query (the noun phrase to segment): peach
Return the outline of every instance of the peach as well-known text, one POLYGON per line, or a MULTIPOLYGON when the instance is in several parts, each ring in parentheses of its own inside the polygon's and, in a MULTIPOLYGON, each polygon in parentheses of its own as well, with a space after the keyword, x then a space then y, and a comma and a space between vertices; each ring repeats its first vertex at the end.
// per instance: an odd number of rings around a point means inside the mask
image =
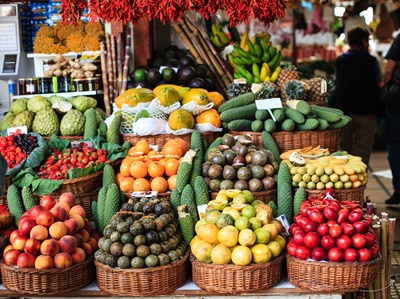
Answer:
POLYGON ((54 256, 59 252, 60 248, 59 243, 57 240, 53 239, 47 239, 43 241, 40 248, 40 251, 42 255, 47 255, 54 256))
POLYGON ((37 240, 32 238, 29 238, 25 243, 24 247, 24 251, 27 253, 30 253, 36 256, 40 251, 41 244, 40 241, 37 240))
POLYGON ((83 243, 81 247, 84 251, 86 254, 86 256, 90 256, 93 251, 92 246, 88 243, 83 243))
POLYGON ((59 243, 61 251, 65 252, 70 253, 74 252, 77 247, 78 247, 78 243, 76 239, 72 236, 66 235, 67 236, 63 236, 59 241, 59 243))
POLYGON ((88 242, 91 246, 93 251, 97 250, 98 248, 98 242, 95 238, 91 237, 88 242))
POLYGON ((63 202, 58 202, 55 206, 55 207, 58 206, 63 207, 67 212, 68 214, 70 210, 70 207, 67 203, 63 202))
POLYGON ((17 261, 18 257, 21 253, 21 252, 15 249, 10 249, 12 250, 8 250, 4 255, 4 263, 9 266, 13 266, 17 265, 17 261))
POLYGON ((70 218, 75 218, 73 219, 77 220, 79 229, 82 229, 85 225, 84 219, 79 215, 77 214, 73 214, 75 215, 71 215, 70 218))
POLYGON ((21 223, 29 219, 32 220, 34 220, 29 216, 31 215, 26 214, 25 215, 26 211, 23 216, 22 215, 18 221, 18 225, 17 223, 18 227, 19 227, 21 223))
POLYGON ((61 205, 58 205, 57 203, 57 205, 53 207, 50 211, 54 216, 55 221, 63 221, 67 219, 68 217, 68 213, 66 209, 61 205))
POLYGON ((30 237, 37 240, 42 241, 47 239, 48 237, 48 230, 45 226, 41 225, 37 225, 33 227, 30 233, 30 237))
POLYGON ((91 224, 89 220, 88 219, 84 219, 85 222, 84 229, 90 233, 92 232, 92 228, 93 229, 91 224))
POLYGON ((56 201, 51 195, 44 195, 40 200, 40 201, 39 205, 43 207, 44 209, 49 211, 50 210, 55 206, 57 202, 56 201))
POLYGON ((37 220, 36 219, 40 212, 44 210, 44 208, 43 207, 39 205, 36 205, 29 210, 30 211, 30 215, 33 220, 37 220))
POLYGON ((18 228, 22 235, 28 235, 33 227, 36 225, 36 222, 33 220, 29 218, 24 218, 26 219, 21 222, 21 218, 20 221, 18 223, 18 228))
POLYGON ((75 199, 74 195, 70 192, 66 192, 62 194, 61 194, 59 198, 59 202, 62 203, 66 203, 71 207, 73 207, 75 204, 75 199))
POLYGON ((42 225, 46 227, 50 227, 50 225, 54 223, 54 216, 50 211, 44 210, 40 212, 36 219, 36 223, 39 225, 42 225))
POLYGON ((54 262, 52 257, 48 255, 40 255, 36 258, 34 267, 37 269, 50 269, 54 268, 54 262))
POLYGON ((54 223, 49 227, 49 233, 51 237, 55 239, 59 239, 67 234, 67 227, 62 221, 58 221, 54 223))
POLYGON ((84 219, 86 218, 86 213, 83 207, 79 205, 76 205, 72 207, 71 208, 69 212, 70 217, 72 215, 78 214, 79 215, 84 219))
POLYGON ((21 232, 18 230, 14 230, 10 235, 9 240, 10 238, 10 242, 11 244, 13 243, 15 238, 19 235, 21 235, 21 232))
POLYGON ((24 249, 25 244, 28 239, 29 238, 24 235, 18 235, 14 240, 14 242, 12 244, 14 248, 18 250, 23 251, 24 249))
POLYGON ((33 254, 27 253, 22 253, 18 256, 17 261, 17 266, 20 268, 33 268, 35 265, 35 257, 33 254))
POLYGON ((82 262, 86 259, 86 255, 85 251, 81 248, 78 247, 71 255, 73 264, 77 264, 82 262))
POLYGON ((88 232, 84 229, 80 229, 78 233, 82 236, 84 242, 88 242, 90 238, 90 236, 89 232, 88 232))
POLYGON ((74 218, 70 218, 64 221, 65 226, 66 224, 67 229, 67 233, 70 235, 72 235, 78 232, 79 228, 79 224, 77 220, 74 218))
POLYGON ((14 247, 10 244, 11 245, 8 245, 4 248, 3 253, 3 257, 7 251, 14 249, 14 247))
POLYGON ((91 237, 95 239, 97 242, 101 237, 98 231, 94 230, 91 232, 91 237))
POLYGON ((60 269, 63 268, 67 268, 71 266, 72 264, 72 258, 70 254, 66 252, 60 252, 62 253, 58 253, 54 258, 54 263, 55 267, 60 269))
POLYGON ((79 234, 77 233, 72 236, 76 239, 78 247, 82 247, 82 246, 84 242, 83 237, 79 234))

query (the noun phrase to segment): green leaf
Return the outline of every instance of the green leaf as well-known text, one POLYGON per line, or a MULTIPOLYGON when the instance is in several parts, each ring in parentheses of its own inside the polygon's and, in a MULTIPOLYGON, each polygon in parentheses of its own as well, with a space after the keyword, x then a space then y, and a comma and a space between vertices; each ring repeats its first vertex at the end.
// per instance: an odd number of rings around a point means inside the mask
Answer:
POLYGON ((21 170, 13 179, 13 184, 20 188, 25 187, 27 187, 31 185, 33 180, 38 177, 37 176, 35 172, 34 172, 32 168, 28 168, 21 170))
MULTIPOLYGON (((6 175, 12 177, 19 173, 24 167, 24 166, 26 163, 27 159, 26 158, 24 159, 17 165, 13 168, 9 169, 6 171, 6 175)), ((7 165, 6 168, 7 170, 7 165)))
POLYGON ((6 173, 7 167, 7 163, 3 156, 0 153, 0 195, 3 195, 4 193, 4 181, 6 173))
POLYGON ((53 192, 59 188, 62 184, 65 181, 61 180, 57 180, 41 179, 37 178, 33 180, 32 185, 32 191, 36 194, 41 196, 49 194, 53 192))
POLYGON ((129 149, 130 148, 130 144, 129 142, 125 142, 122 146, 114 143, 103 143, 101 148, 104 150, 108 150, 108 154, 107 159, 113 161, 117 159, 126 157, 129 149))
POLYGON ((71 143, 70 140, 66 139, 61 139, 56 136, 57 135, 52 135, 49 141, 48 142, 48 146, 50 150, 54 149, 55 148, 62 152, 66 149, 69 148, 71 143))
POLYGON ((71 179, 80 177, 85 176, 93 172, 93 167, 89 166, 90 167, 83 168, 79 168, 69 169, 66 174, 66 179, 71 179))

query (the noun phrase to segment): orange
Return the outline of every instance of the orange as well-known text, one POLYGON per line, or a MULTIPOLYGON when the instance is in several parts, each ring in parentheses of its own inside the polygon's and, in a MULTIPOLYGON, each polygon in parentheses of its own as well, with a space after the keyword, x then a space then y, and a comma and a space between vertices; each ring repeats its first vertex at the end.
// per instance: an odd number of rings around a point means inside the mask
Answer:
POLYGON ((127 163, 123 163, 125 162, 121 163, 120 170, 120 174, 126 177, 130 177, 131 176, 130 172, 130 168, 131 164, 127 163))
POLYGON ((147 141, 145 140, 141 140, 137 142, 135 146, 136 150, 136 152, 141 153, 145 155, 149 153, 150 149, 150 147, 147 141))
MULTIPOLYGON (((125 176, 121 173, 118 173, 116 176, 116 182, 118 186, 120 185, 121 181, 125 178, 127 177, 125 176)), ((130 177, 130 174, 129 175, 130 177)))
POLYGON ((134 161, 130 166, 130 172, 131 176, 137 179, 140 178, 144 178, 147 174, 147 169, 146 164, 142 161, 134 161))
POLYGON ((221 125, 221 121, 220 116, 217 110, 213 109, 210 109, 203 112, 196 116, 195 121, 196 119, 196 123, 201 124, 206 123, 210 123, 215 127, 219 128, 221 125))
POLYGON ((152 161, 154 162, 150 162, 148 166, 148 173, 152 178, 161 177, 164 173, 164 168, 162 164, 156 161, 152 161))
POLYGON ((173 175, 169 177, 167 181, 168 185, 168 189, 171 191, 175 189, 176 189, 176 175, 173 175))
POLYGON ((171 158, 166 161, 164 166, 165 170, 165 172, 166 176, 170 177, 171 176, 177 174, 178 169, 179 165, 179 161, 177 159, 171 158))
POLYGON ((119 187, 123 192, 133 192, 133 187, 135 180, 133 177, 127 177, 121 180, 119 187))
POLYGON ((128 152, 128 155, 133 156, 137 155, 136 154, 136 147, 134 146, 130 148, 128 152))
POLYGON ((214 106, 213 106, 216 110, 223 102, 224 104, 225 98, 224 100, 223 94, 222 96, 219 92, 215 92, 216 91, 212 92, 207 92, 209 101, 214 103, 214 106))
POLYGON ((167 158, 163 158, 158 161, 165 169, 165 164, 167 160, 167 158))
POLYGON ((179 157, 183 156, 184 153, 182 148, 180 144, 175 140, 170 140, 163 146, 162 153, 165 156, 175 156, 179 158, 179 157))
POLYGON ((180 144, 181 147, 183 151, 183 153, 186 153, 188 150, 188 145, 184 139, 179 137, 175 138, 172 140, 178 143, 179 144, 180 144))
POLYGON ((135 180, 133 184, 133 190, 136 191, 149 191, 151 190, 149 181, 147 179, 141 178, 139 178, 135 180))
POLYGON ((151 182, 151 189, 152 191, 156 191, 162 193, 166 192, 168 188, 168 184, 164 177, 157 177, 155 178, 153 178, 151 182))

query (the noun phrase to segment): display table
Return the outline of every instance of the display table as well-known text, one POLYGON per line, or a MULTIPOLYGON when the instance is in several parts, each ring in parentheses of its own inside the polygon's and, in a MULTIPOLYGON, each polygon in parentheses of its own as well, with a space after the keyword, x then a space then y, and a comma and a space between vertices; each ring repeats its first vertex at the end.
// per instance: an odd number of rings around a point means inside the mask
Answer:
MULTIPOLYGON (((272 288, 253 293, 233 295, 216 294, 207 292, 200 289, 190 280, 187 281, 184 286, 183 286, 171 294, 145 298, 154 298, 161 297, 165 298, 188 297, 195 297, 202 298, 206 297, 211 298, 216 298, 229 296, 233 298, 245 296, 249 298, 257 298, 264 297, 280 299, 287 298, 307 298, 312 299, 316 298, 321 299, 340 299, 344 293, 338 289, 335 293, 318 292, 306 289, 297 288, 290 284, 286 279, 282 279, 281 282, 272 288)), ((58 295, 52 295, 45 298, 68 298, 91 297, 106 297, 110 298, 110 295, 100 291, 95 281, 87 286, 79 290, 58 295)), ((0 298, 5 297, 14 297, 33 298, 42 297, 44 296, 21 295, 6 289, 0 284, 0 298)), ((133 298, 131 297, 115 297, 118 298, 133 298)))

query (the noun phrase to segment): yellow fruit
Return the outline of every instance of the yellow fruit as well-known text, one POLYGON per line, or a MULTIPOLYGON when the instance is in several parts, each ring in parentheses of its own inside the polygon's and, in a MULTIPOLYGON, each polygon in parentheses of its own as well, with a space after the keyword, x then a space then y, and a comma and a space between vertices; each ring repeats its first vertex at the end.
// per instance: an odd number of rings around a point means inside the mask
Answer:
POLYGON ((235 265, 245 266, 250 264, 252 260, 252 254, 251 250, 248 247, 240 245, 238 246, 236 246, 232 251, 231 257, 232 261, 235 265))
POLYGON ((207 105, 209 102, 207 92, 206 90, 198 88, 193 88, 183 96, 182 103, 182 105, 184 105, 190 102, 194 101, 196 104, 201 105, 207 105))
POLYGON ((197 231, 197 234, 202 240, 214 245, 219 243, 218 238, 218 234, 219 230, 217 226, 215 224, 211 223, 206 223, 206 224, 199 226, 198 227, 196 233, 197 231))
POLYGON ((192 114, 188 111, 183 109, 177 109, 171 113, 168 120, 168 124, 171 129, 176 131, 177 130, 185 128, 188 129, 192 129, 194 126, 194 118, 192 114))
POLYGON ((218 244, 212 249, 211 254, 211 259, 214 264, 220 265, 229 264, 231 260, 231 251, 228 246, 227 246, 223 244, 218 244))
POLYGON ((275 240, 280 246, 282 250, 284 250, 286 246, 286 242, 285 238, 280 235, 278 235, 275 239, 275 240))
POLYGON ((231 225, 230 225, 223 227, 218 233, 218 240, 220 243, 225 245, 229 247, 232 247, 236 245, 238 241, 239 231, 237 228, 231 225))
POLYGON ((160 102, 162 106, 167 107, 179 101, 180 99, 180 95, 174 88, 166 87, 159 90, 157 97, 160 102))
POLYGON ((212 262, 211 257, 211 252, 214 246, 209 243, 204 241, 199 241, 199 242, 195 248, 191 249, 192 252, 198 261, 206 263, 210 263, 212 262))
POLYGON ((215 92, 216 91, 212 92, 208 92, 208 98, 210 102, 214 103, 214 106, 212 106, 216 109, 222 104, 223 104, 225 100, 223 96, 219 92, 215 92))
POLYGON ((195 229, 196 235, 198 231, 198 227, 199 227, 207 223, 205 219, 204 218, 198 221, 197 222, 195 225, 195 229))
POLYGON ((196 116, 196 123, 199 124, 209 123, 215 127, 219 128, 221 125, 221 121, 220 116, 217 110, 213 109, 210 109, 203 112, 196 116))
POLYGON ((153 89, 153 93, 157 98, 160 91, 160 90, 166 87, 172 88, 176 90, 179 94, 181 98, 191 89, 188 87, 183 87, 178 85, 170 84, 161 84, 153 89))
POLYGON ((223 209, 222 213, 224 214, 228 214, 235 220, 239 218, 241 216, 240 212, 236 210, 231 207, 227 207, 223 209))
POLYGON ((126 104, 130 107, 136 107, 138 103, 143 103, 150 102, 155 96, 152 91, 152 90, 145 88, 131 88, 133 89, 129 89, 115 99, 115 103, 118 108, 122 108, 122 104, 126 104))
POLYGON ((256 237, 254 233, 251 229, 244 229, 240 231, 238 239, 239 244, 245 246, 250 246, 254 244, 256 240, 256 237))
POLYGON ((269 239, 274 240, 276 240, 274 239, 278 236, 279 232, 278 229, 275 224, 272 223, 266 224, 262 227, 270 232, 271 238, 269 239))
POLYGON ((225 193, 228 197, 233 199, 233 197, 241 193, 241 190, 239 189, 227 189, 229 190, 225 190, 225 193))
POLYGON ((199 245, 202 242, 204 241, 199 237, 197 235, 191 240, 190 245, 190 247, 192 250, 196 248, 198 244, 199 245))
POLYGON ((263 263, 267 262, 271 259, 272 255, 272 254, 268 246, 264 244, 258 244, 254 246, 253 246, 251 250, 253 258, 253 262, 258 264, 259 263, 263 263))

